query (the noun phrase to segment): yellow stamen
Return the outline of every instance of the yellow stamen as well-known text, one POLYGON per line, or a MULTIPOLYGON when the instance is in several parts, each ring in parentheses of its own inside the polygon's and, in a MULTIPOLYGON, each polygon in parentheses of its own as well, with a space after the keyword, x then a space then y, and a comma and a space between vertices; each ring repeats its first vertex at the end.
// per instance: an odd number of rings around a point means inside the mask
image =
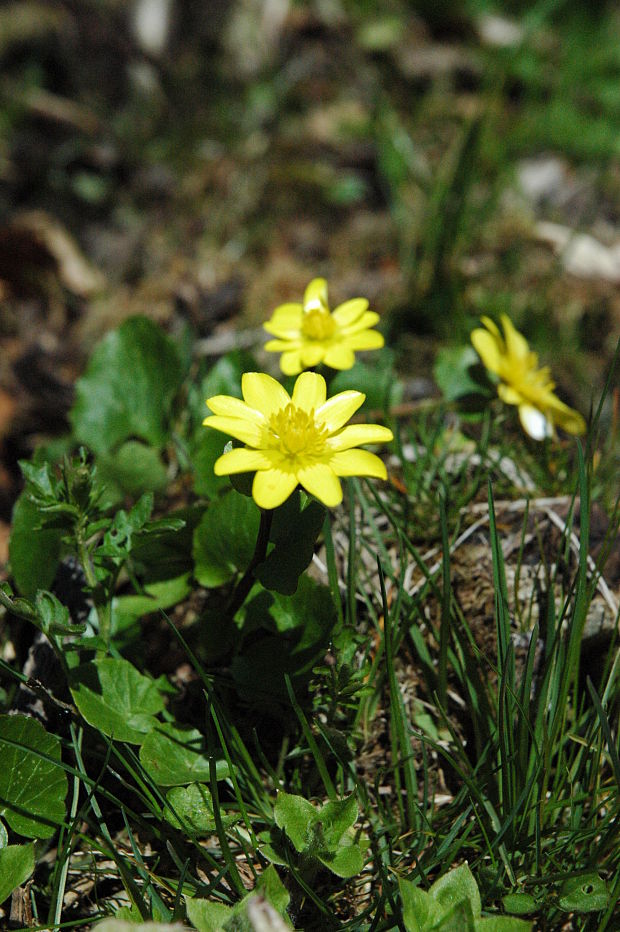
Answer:
POLYGON ((304 309, 301 331, 305 337, 311 340, 324 340, 330 338, 336 329, 336 325, 328 309, 321 305, 304 309))
POLYGON ((269 430, 271 434, 271 441, 270 446, 274 446, 283 453, 289 455, 318 455, 323 451, 328 432, 325 427, 319 427, 314 421, 314 410, 308 412, 290 403, 272 416, 269 421, 269 430))

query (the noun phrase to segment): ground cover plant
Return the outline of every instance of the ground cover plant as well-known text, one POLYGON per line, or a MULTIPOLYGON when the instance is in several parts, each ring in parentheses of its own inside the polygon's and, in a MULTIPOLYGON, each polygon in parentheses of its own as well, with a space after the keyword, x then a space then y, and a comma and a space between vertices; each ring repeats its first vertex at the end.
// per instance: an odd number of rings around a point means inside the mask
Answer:
POLYGON ((21 108, 4 113, 8 193, 29 209, 53 201, 91 258, 41 213, 10 216, 0 236, 0 274, 6 294, 7 355, 23 394, 30 383, 42 408, 4 425, 11 394, 0 385, 8 560, 0 585, 0 926, 10 928, 258 930, 613 929, 618 927, 620 879, 618 372, 617 283, 609 227, 618 215, 615 8, 563 3, 511 4, 510 17, 481 3, 283 3, 281 17, 249 2, 209 8, 208 25, 189 4, 168 34, 169 49, 123 50, 130 89, 82 49, 103 24, 108 52, 124 31, 114 2, 97 10, 22 2, 5 37, 21 108), (36 150, 39 114, 73 128, 70 140, 51 139, 43 161, 19 160, 18 138, 36 150), (72 50, 85 84, 53 86, 37 42, 53 62, 72 50), (39 353, 21 346, 38 312, 45 321, 39 353), (58 106, 71 90, 75 109, 58 106))

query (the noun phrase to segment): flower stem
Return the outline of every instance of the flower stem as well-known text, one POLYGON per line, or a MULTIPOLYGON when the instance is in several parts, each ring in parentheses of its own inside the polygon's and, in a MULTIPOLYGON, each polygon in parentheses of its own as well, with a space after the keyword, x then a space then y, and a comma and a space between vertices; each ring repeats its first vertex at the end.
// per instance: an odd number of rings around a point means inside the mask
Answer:
POLYGON ((243 604, 253 585, 255 571, 259 564, 263 562, 267 553, 273 516, 273 509, 261 509, 260 522, 253 556, 243 576, 233 591, 227 609, 227 616, 232 619, 243 604))

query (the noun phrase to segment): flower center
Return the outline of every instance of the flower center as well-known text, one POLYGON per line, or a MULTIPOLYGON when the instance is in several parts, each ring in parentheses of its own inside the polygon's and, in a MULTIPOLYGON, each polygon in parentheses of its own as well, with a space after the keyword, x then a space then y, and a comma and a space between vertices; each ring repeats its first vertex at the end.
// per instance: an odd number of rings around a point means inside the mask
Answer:
POLYGON ((328 309, 322 305, 304 309, 303 318, 301 328, 303 335, 307 338, 313 340, 324 340, 330 338, 336 329, 336 325, 328 309))
POLYGON ((307 412, 290 403, 270 417, 269 428, 276 442, 276 446, 285 454, 290 456, 299 454, 312 455, 320 454, 324 447, 324 442, 328 435, 327 427, 318 427, 314 419, 314 410, 307 412))

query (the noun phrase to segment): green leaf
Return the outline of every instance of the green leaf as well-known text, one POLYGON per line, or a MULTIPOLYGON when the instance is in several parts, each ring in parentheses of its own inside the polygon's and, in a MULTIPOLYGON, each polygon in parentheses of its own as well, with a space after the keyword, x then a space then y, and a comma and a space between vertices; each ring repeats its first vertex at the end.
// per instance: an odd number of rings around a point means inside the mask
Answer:
POLYGON ((475 932, 475 921, 472 915, 471 903, 467 900, 463 900, 453 904, 432 927, 433 932, 475 932))
POLYGON ((36 505, 29 500, 24 492, 18 499, 13 511, 11 536, 9 546, 9 555, 12 575, 17 588, 22 595, 32 599, 38 589, 49 589, 54 579, 59 562, 63 529, 41 529, 41 515, 36 505))
POLYGON ((111 456, 100 454, 97 460, 98 479, 106 487, 101 505, 115 504, 127 495, 136 497, 144 492, 154 492, 164 488, 167 482, 167 470, 161 460, 158 450, 137 440, 128 440, 111 456))
POLYGON ((300 796, 280 791, 277 796, 274 812, 275 821, 278 827, 283 829, 297 851, 301 853, 306 851, 312 837, 311 830, 318 817, 318 810, 308 801, 300 796))
POLYGON ((323 654, 336 622, 336 612, 330 590, 303 575, 295 595, 288 596, 258 590, 245 607, 243 630, 254 632, 257 627, 271 628, 275 633, 261 637, 255 633, 238 656, 234 657, 231 666, 233 677, 240 693, 252 701, 268 702, 274 699, 283 700, 287 695, 284 679, 285 672, 295 681, 304 683, 323 654))
POLYGON ((506 916, 499 915, 495 916, 491 916, 475 920, 474 924, 475 932, 530 932, 532 926, 531 922, 511 916, 506 916))
POLYGON ((0 724, 0 816, 4 817, 13 830, 26 837, 43 839, 51 837, 65 817, 65 799, 67 792, 67 777, 60 765, 61 755, 61 746, 58 738, 48 733, 39 722, 25 715, 0 715, 0 724))
POLYGON ((143 675, 130 663, 123 659, 106 658, 83 664, 71 671, 70 678, 71 692, 77 707, 86 721, 104 734, 117 740, 141 745, 146 736, 158 723, 154 716, 163 710, 164 702, 156 684, 149 678, 143 675))
POLYGON ((96 348, 89 362, 85 373, 77 382, 75 403, 70 416, 76 438, 99 454, 107 454, 125 440, 139 438, 160 449, 168 437, 168 420, 172 403, 181 383, 182 375, 180 360, 175 345, 156 324, 144 317, 132 317, 116 330, 108 333, 96 348))
POLYGON ((502 904, 506 912, 516 915, 527 915, 536 911, 538 907, 537 899, 531 894, 521 892, 506 894, 502 899, 502 904))
POLYGON ((221 903, 211 902, 204 899, 186 897, 185 899, 187 914, 190 921, 195 928, 200 932, 221 932, 224 924, 232 912, 231 908, 221 903))
MULTIPOLYGON (((167 792, 166 799, 169 805, 165 811, 165 818, 172 825, 187 833, 203 836, 215 832, 216 826, 211 795, 208 787, 203 784, 194 783, 186 787, 177 786, 167 792)), ((225 828, 238 820, 236 816, 222 816, 222 822, 225 828)))
POLYGON ((433 371, 435 379, 446 401, 453 401, 471 396, 488 396, 490 392, 489 384, 477 353, 471 345, 452 347, 446 347, 438 351, 433 371))
POLYGON ((596 872, 578 877, 571 878, 563 883, 559 892, 559 905, 563 910, 581 913, 598 912, 606 907, 610 896, 605 882, 596 872))
POLYGON ((30 844, 8 846, 0 849, 0 905, 4 902, 16 888, 25 882, 34 872, 34 844, 30 844))
MULTIPOLYGON (((194 475, 194 490, 197 495, 214 498, 220 490, 230 487, 230 480, 228 476, 216 476, 214 472, 215 461, 222 455, 227 442, 225 437, 218 431, 201 426, 195 437, 190 454, 194 475)), ((205 407, 205 415, 208 413, 205 407)))
POLYGON ((231 490, 222 497, 212 502, 207 509, 194 533, 193 550, 195 562, 195 574, 199 583, 208 588, 217 587, 229 581, 237 572, 246 569, 251 560, 254 552, 260 520, 260 512, 253 500, 231 490))
MULTIPOLYGON (((109 918, 97 923, 92 927, 99 932, 136 932, 137 925, 132 920, 127 921, 115 918, 109 918)), ((156 922, 143 922, 141 921, 138 926, 147 932, 179 932, 180 928, 179 923, 171 924, 156 922)))
MULTIPOLYGON (((204 749, 205 739, 197 729, 183 728, 167 723, 159 724, 146 736, 139 753, 141 763, 156 783, 162 786, 173 786, 208 781, 210 777, 209 758, 204 749)), ((224 779, 228 773, 226 762, 222 761, 218 763, 218 779, 224 779)))
POLYGON ((122 630, 136 620, 146 615, 175 605, 186 597, 191 590, 189 579, 189 572, 177 577, 148 584, 144 586, 144 594, 114 597, 112 614, 114 621, 114 631, 122 630))
POLYGON ((337 850, 339 844, 342 837, 356 822, 359 814, 359 809, 355 796, 352 794, 341 800, 332 800, 326 803, 320 811, 320 820, 323 826, 324 835, 326 847, 330 850, 337 850))
POLYGON ((314 546, 324 521, 325 508, 317 502, 311 500, 302 508, 300 492, 296 492, 281 506, 275 510, 271 538, 275 545, 266 559, 257 569, 256 576, 265 588, 287 595, 293 595, 297 589, 299 577, 310 563, 314 552, 314 546))
POLYGON ((399 884, 403 917, 407 932, 423 932, 432 925, 432 920, 437 914, 437 906, 428 892, 423 890, 412 882, 400 877, 399 884))
POLYGON ((318 860, 333 873, 342 878, 350 878, 360 873, 363 868, 364 862, 364 858, 359 846, 353 843, 349 844, 342 844, 335 853, 323 854, 318 854, 318 860))
POLYGON ((473 918, 478 919, 481 914, 481 901, 478 886, 467 864, 451 870, 442 876, 431 886, 429 893, 440 909, 440 915, 446 914, 458 903, 464 900, 469 902, 473 918))

